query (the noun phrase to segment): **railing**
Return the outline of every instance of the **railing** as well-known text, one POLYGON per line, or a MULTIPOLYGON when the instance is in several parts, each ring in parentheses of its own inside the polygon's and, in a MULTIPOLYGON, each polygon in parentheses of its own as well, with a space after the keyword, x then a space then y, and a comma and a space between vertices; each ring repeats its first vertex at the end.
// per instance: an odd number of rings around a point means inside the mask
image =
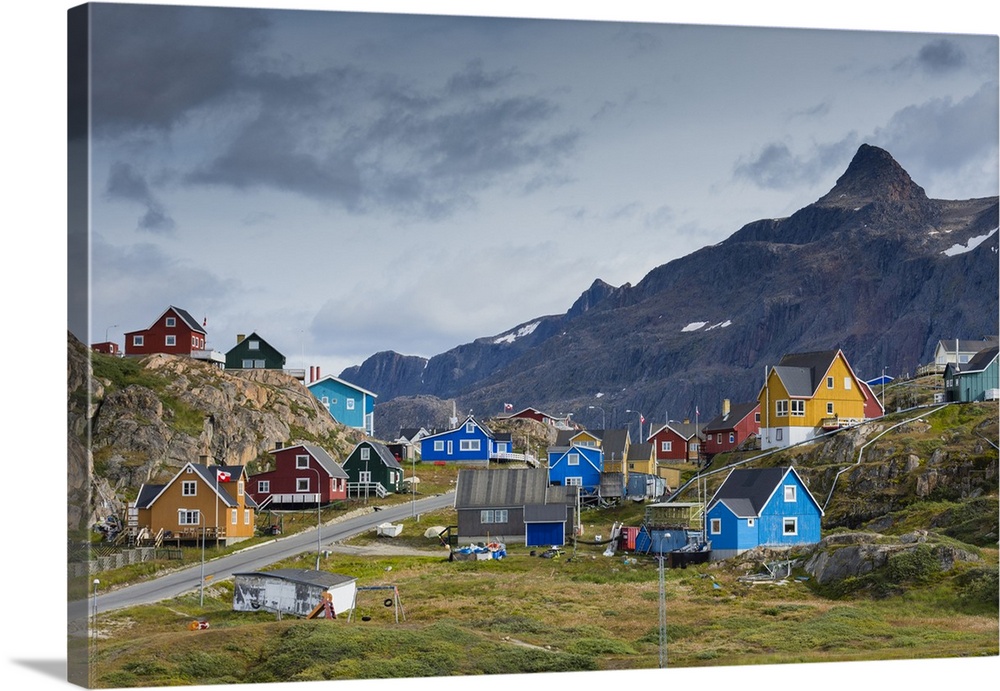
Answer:
POLYGON ((310 504, 314 506, 321 501, 321 496, 317 493, 272 493, 258 505, 258 511, 271 503, 276 504, 310 504))
POLYGON ((349 496, 355 495, 360 496, 363 494, 366 496, 373 494, 379 498, 384 498, 389 493, 381 483, 374 482, 367 482, 365 483, 360 482, 356 483, 347 483, 347 492, 349 496))
POLYGON ((300 380, 304 381, 306 374, 305 369, 284 369, 283 372, 288 375, 300 380))
POLYGON ((837 416, 822 418, 819 425, 824 429, 838 429, 838 428, 854 426, 862 423, 865 420, 854 418, 842 418, 837 416))
POLYGON ((501 462, 505 462, 518 461, 523 462, 538 467, 538 460, 534 455, 527 453, 501 452, 503 453, 496 453, 491 456, 490 460, 501 462))

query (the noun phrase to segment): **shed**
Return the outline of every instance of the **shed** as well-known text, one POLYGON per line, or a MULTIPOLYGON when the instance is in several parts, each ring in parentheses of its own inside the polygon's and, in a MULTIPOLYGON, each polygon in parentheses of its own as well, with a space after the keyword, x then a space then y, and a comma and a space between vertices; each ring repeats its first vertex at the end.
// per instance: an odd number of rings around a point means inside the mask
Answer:
POLYGON ((334 613, 338 615, 352 609, 357 587, 355 578, 348 576, 321 571, 304 569, 279 569, 275 571, 239 573, 234 574, 233 611, 258 611, 262 610, 305 617, 310 615, 324 600, 324 593, 329 593, 332 599, 334 613))

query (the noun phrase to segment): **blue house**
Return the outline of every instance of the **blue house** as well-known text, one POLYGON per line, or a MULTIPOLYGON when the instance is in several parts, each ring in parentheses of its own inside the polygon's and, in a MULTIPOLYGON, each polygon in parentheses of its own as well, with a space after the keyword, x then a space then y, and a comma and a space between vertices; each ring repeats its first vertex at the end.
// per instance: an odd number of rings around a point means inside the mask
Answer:
POLYGON ((708 538, 711 543, 713 560, 731 557, 759 546, 781 547, 818 543, 821 537, 821 520, 824 512, 793 467, 741 468, 732 471, 707 504, 708 538))
POLYGON ((335 420, 348 427, 364 431, 368 436, 374 436, 373 423, 373 412, 376 394, 356 385, 333 376, 329 375, 307 385, 309 390, 324 406, 335 420))
POLYGON ((489 460, 498 458, 503 454, 511 453, 511 438, 509 434, 498 435, 470 415, 463 423, 456 428, 427 436, 420 439, 421 462, 435 461, 488 464, 489 460))
POLYGON ((548 451, 549 481, 550 485, 579 486, 582 495, 590 495, 597 494, 601 486, 604 462, 603 451, 600 447, 594 446, 572 444, 568 447, 550 447, 548 451))

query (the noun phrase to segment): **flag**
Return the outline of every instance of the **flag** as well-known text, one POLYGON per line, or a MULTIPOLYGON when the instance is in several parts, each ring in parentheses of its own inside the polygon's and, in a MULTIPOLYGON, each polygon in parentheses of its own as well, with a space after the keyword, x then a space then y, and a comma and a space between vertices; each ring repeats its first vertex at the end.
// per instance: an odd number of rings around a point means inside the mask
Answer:
POLYGON ((226 483, 231 481, 231 473, 226 471, 217 470, 216 478, 218 482, 226 483))
POLYGON ((513 409, 513 405, 508 403, 505 403, 504 406, 504 410, 507 411, 508 411, 513 409))
POLYGON ((644 416, 640 415, 640 420, 641 424, 643 424, 645 423, 645 419, 644 416))
POLYGON ((696 416, 700 415, 699 414, 699 410, 697 406, 696 407, 696 416))

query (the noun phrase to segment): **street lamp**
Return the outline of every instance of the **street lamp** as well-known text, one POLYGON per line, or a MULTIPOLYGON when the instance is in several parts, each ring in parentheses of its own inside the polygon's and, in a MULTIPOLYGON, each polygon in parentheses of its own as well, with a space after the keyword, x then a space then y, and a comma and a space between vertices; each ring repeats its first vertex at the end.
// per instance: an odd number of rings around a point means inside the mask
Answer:
POLYGON ((115 324, 110 326, 106 327, 106 332, 105 342, 106 344, 109 340, 109 332, 110 328, 116 328, 120 325, 115 324))
POLYGON ((602 415, 602 429, 606 429, 606 417, 604 409, 602 407, 593 405, 589 405, 587 409, 597 409, 601 411, 602 415))
POLYGON ((316 570, 319 571, 320 567, 321 539, 321 494, 320 489, 321 481, 321 477, 318 469, 310 466, 307 469, 316 473, 317 479, 316 497, 317 509, 317 541, 316 570))
POLYGON ((204 526, 202 524, 202 512, 198 509, 198 524, 201 529, 202 537, 201 563, 200 582, 200 607, 204 607, 205 564, 205 547, 207 527, 207 519, 204 526))
POLYGON ((88 669, 91 675, 91 688, 95 687, 94 680, 96 676, 97 640, 98 630, 97 632, 98 622, 98 588, 100 581, 96 577, 93 581, 93 608, 91 628, 91 651, 88 669))
POLYGON ((664 669, 667 665, 667 649, 666 616, 664 567, 663 539, 669 540, 672 534, 666 532, 660 542, 659 559, 659 641, 660 653, 659 666, 664 669))
POLYGON ((411 489, 411 517, 416 518, 415 509, 415 488, 416 484, 415 467, 415 456, 411 456, 411 477, 410 481, 411 489))

